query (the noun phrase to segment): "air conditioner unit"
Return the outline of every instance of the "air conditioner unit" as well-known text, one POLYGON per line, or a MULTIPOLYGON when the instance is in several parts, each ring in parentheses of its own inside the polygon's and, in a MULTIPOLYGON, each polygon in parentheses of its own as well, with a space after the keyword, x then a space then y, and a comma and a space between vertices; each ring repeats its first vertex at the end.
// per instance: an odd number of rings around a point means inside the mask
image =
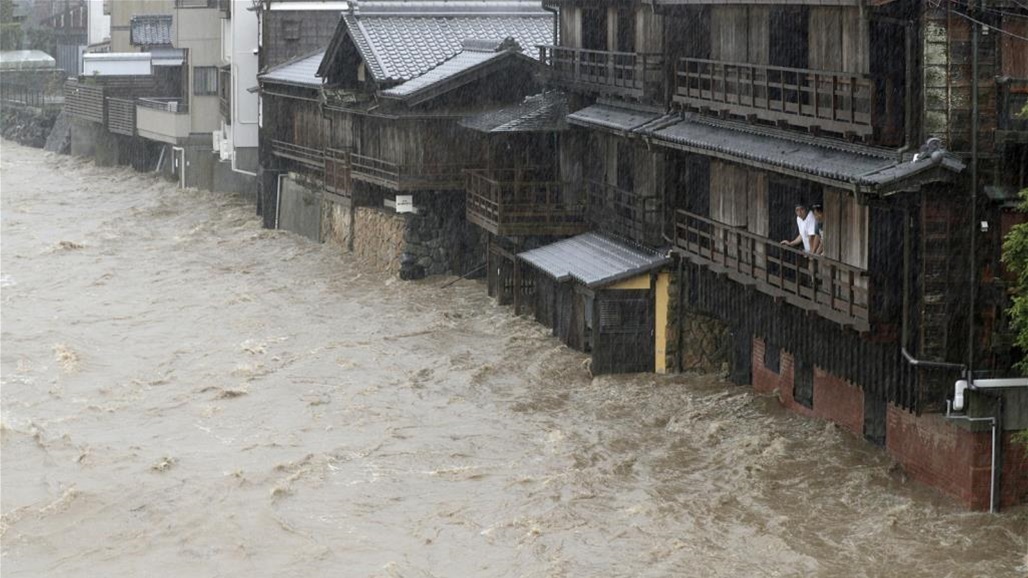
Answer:
POLYGON ((220 130, 212 131, 212 151, 221 153, 223 138, 222 133, 220 130))

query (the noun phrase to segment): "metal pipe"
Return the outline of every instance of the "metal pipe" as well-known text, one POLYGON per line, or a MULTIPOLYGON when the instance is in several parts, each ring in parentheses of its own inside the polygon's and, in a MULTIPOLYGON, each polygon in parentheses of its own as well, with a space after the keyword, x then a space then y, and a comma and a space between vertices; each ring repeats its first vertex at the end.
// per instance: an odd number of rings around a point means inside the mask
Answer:
POLYGON ((915 367, 921 367, 929 369, 945 369, 967 371, 967 366, 963 364, 931 361, 914 358, 907 350, 904 343, 901 347, 901 352, 906 361, 911 365, 915 367))
POLYGON ((945 418, 953 420, 962 420, 971 423, 990 422, 991 426, 991 445, 990 500, 989 513, 996 513, 996 494, 998 482, 997 461, 998 431, 998 422, 996 417, 974 418, 962 415, 952 415, 949 401, 946 402, 946 413, 945 418))
MULTIPOLYGON (((978 24, 972 23, 973 30, 972 39, 972 105, 971 116, 972 124, 971 147, 971 216, 969 228, 970 239, 969 294, 967 360, 967 373, 969 384, 972 388, 975 380, 973 375, 975 346, 975 309, 977 272, 976 247, 978 164, 978 150, 979 112, 978 108, 979 76, 979 61, 978 57, 980 29, 978 24)), ((980 7, 980 1, 974 3, 976 8, 980 7)))

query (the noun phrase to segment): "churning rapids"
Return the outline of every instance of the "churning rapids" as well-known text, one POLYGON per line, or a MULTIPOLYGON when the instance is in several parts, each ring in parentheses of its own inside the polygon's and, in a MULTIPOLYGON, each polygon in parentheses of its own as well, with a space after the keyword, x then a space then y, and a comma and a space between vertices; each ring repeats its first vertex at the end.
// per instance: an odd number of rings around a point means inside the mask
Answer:
POLYGON ((897 473, 883 453, 832 426, 785 414, 773 400, 709 376, 589 377, 583 356, 560 345, 544 328, 492 303, 480 282, 464 281, 443 289, 444 278, 404 283, 363 267, 336 248, 261 228, 248 200, 184 189, 124 168, 105 168, 4 142, 2 159, 2 564, 5 578, 24 576, 396 576, 1009 576, 1025 574, 1028 512, 1022 508, 996 516, 966 512, 897 473))

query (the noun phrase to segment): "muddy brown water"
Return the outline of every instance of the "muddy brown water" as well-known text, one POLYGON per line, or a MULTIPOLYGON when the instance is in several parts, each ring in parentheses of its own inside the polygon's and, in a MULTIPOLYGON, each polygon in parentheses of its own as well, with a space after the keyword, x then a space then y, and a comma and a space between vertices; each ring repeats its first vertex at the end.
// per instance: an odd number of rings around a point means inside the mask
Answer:
POLYGON ((247 199, 187 190, 124 168, 105 168, 4 142, 2 146, 2 353, 1 471, 3 576, 358 576, 406 577, 479 576, 1020 576, 1026 573, 1028 513, 1023 507, 998 515, 970 513, 903 476, 882 452, 830 425, 785 414, 774 401, 710 376, 588 376, 585 357, 564 347, 540 326, 492 303, 480 282, 463 281, 444 289, 445 277, 405 284, 362 266, 332 246, 317 245, 287 233, 262 230, 247 199))

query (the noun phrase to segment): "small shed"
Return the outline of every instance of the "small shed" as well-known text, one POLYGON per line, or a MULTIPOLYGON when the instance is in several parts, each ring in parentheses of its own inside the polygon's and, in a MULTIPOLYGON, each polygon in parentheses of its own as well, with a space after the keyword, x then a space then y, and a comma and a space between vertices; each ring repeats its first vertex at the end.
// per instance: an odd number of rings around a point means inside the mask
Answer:
POLYGON ((665 367, 666 335, 669 275, 663 269, 670 261, 669 257, 653 250, 595 232, 590 232, 518 254, 518 268, 533 276, 535 317, 570 347, 592 354, 592 370, 594 374, 626 373, 662 371, 665 367))

